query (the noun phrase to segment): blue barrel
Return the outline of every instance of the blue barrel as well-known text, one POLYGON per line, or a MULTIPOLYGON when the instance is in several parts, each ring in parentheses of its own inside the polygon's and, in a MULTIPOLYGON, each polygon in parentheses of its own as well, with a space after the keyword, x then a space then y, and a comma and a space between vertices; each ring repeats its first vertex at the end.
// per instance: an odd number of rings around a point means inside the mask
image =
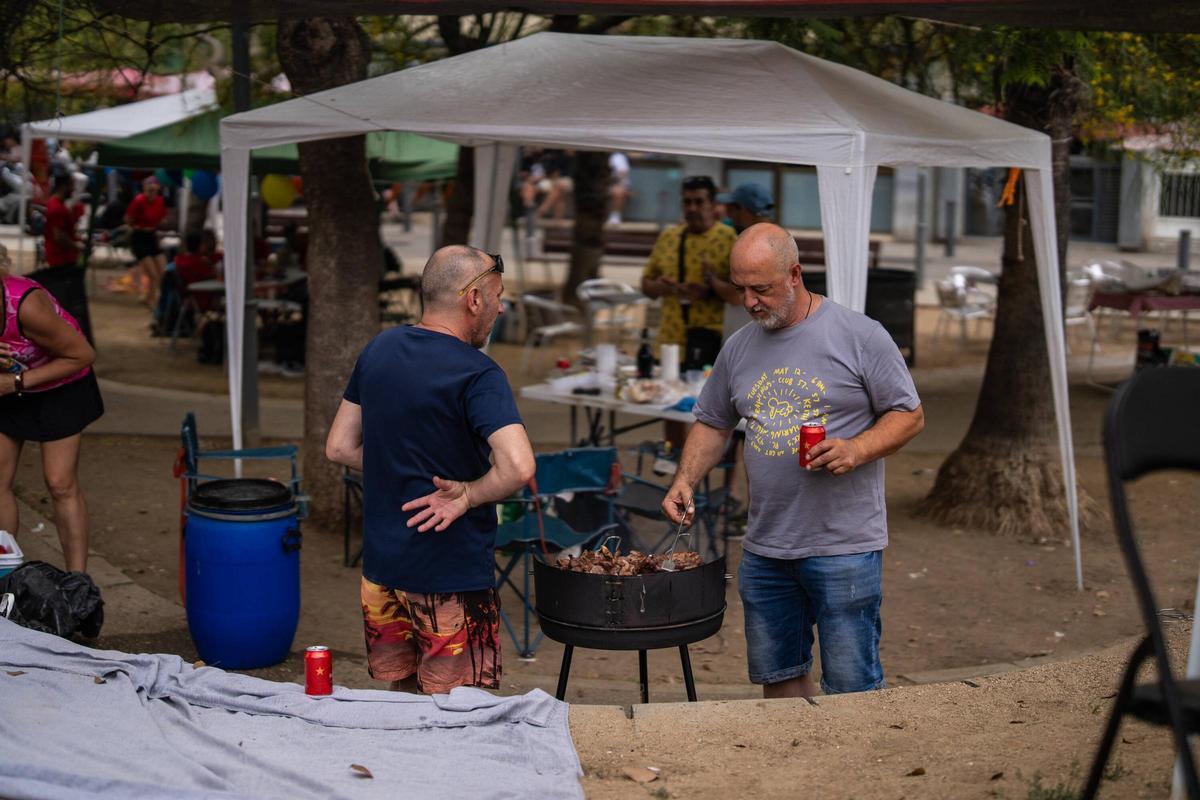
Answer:
POLYGON ((202 661, 221 668, 246 669, 263 667, 282 662, 289 653, 298 622, 300 606, 299 552, 301 544, 296 502, 289 488, 277 481, 253 479, 215 480, 197 485, 188 503, 185 539, 186 609, 190 632, 202 661))

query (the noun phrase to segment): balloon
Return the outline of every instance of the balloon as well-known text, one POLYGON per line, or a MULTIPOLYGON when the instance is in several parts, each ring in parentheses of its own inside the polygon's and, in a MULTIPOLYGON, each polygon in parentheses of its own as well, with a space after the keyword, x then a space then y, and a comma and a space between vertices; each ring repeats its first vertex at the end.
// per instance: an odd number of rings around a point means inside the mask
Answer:
POLYGON ((182 183, 182 174, 177 170, 167 170, 163 168, 159 168, 154 172, 154 176, 163 187, 179 187, 182 183))
POLYGON ((211 173, 201 170, 193 170, 191 177, 191 188, 192 194, 201 200, 208 200, 215 196, 218 190, 216 177, 211 173))
POLYGON ((190 180, 194 175, 196 171, 192 169, 188 168, 183 170, 182 173, 183 177, 190 180))
POLYGON ((291 183, 295 192, 297 196, 303 196, 302 182, 302 178, 299 176, 291 176, 291 183))
POLYGON ((277 174, 269 174, 263 178, 261 185, 261 197, 270 209, 284 209, 290 207, 296 198, 296 193, 291 181, 285 176, 277 174))

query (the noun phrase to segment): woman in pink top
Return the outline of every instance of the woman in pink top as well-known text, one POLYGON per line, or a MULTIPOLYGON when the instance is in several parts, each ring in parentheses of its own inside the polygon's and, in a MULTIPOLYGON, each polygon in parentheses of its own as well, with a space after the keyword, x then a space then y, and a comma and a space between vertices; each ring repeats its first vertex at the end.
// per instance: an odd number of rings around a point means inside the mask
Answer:
POLYGON ((103 404, 92 366, 95 354, 76 322, 43 287, 28 278, 12 275, 7 250, 0 244, 0 529, 17 534, 18 514, 13 484, 22 447, 26 441, 40 442, 44 478, 53 501, 56 523, 68 570, 85 571, 88 547, 88 526, 85 499, 78 482, 77 469, 82 430, 103 414, 103 404))

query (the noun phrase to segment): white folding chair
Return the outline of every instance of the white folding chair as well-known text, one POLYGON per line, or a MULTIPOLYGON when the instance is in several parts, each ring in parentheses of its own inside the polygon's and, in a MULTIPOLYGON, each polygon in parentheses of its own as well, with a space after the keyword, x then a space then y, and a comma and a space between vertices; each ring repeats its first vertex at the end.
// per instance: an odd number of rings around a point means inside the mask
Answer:
POLYGON ((561 303, 530 293, 521 296, 521 312, 525 334, 521 368, 523 372, 528 372, 533 349, 561 337, 574 337, 582 335, 586 330, 580 319, 580 311, 573 306, 561 303))
POLYGON ((1070 325, 1084 325, 1090 336, 1089 377, 1091 374, 1091 367, 1095 352, 1098 348, 1098 332, 1089 306, 1093 290, 1093 282, 1082 272, 1072 271, 1067 273, 1067 282, 1064 313, 1064 320, 1067 352, 1070 353, 1070 325))
POLYGON ((995 302, 984 293, 970 289, 965 278, 960 275, 938 281, 936 285, 940 311, 934 334, 935 344, 940 343, 944 328, 957 320, 960 330, 960 344, 965 347, 968 339, 967 324, 969 320, 976 320, 977 331, 983 320, 992 317, 995 302))
POLYGON ((648 303, 650 299, 629 284, 606 278, 596 278, 583 281, 577 288, 576 293, 586 310, 587 336, 589 343, 593 342, 597 331, 612 331, 618 345, 626 334, 637 337, 645 316, 637 312, 637 308, 648 303))

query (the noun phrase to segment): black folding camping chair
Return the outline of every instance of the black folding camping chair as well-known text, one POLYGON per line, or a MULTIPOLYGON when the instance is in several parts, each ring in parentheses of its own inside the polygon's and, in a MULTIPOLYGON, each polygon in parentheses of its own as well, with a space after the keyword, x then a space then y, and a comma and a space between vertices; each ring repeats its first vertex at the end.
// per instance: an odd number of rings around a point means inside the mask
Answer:
POLYGON ((1200 368, 1150 368, 1136 375, 1119 389, 1108 408, 1104 428, 1104 442, 1115 531, 1133 583, 1146 634, 1129 659, 1082 797, 1086 800, 1095 797, 1122 718, 1126 715, 1171 729, 1180 760, 1189 799, 1200 800, 1200 785, 1187 735, 1200 732, 1200 679, 1179 679, 1174 675, 1157 611, 1158 607, 1135 539, 1124 484, 1153 471, 1168 469, 1200 470, 1200 417, 1196 416, 1200 397, 1200 368), (1153 682, 1134 685, 1140 666, 1152 657, 1158 670, 1153 682))

